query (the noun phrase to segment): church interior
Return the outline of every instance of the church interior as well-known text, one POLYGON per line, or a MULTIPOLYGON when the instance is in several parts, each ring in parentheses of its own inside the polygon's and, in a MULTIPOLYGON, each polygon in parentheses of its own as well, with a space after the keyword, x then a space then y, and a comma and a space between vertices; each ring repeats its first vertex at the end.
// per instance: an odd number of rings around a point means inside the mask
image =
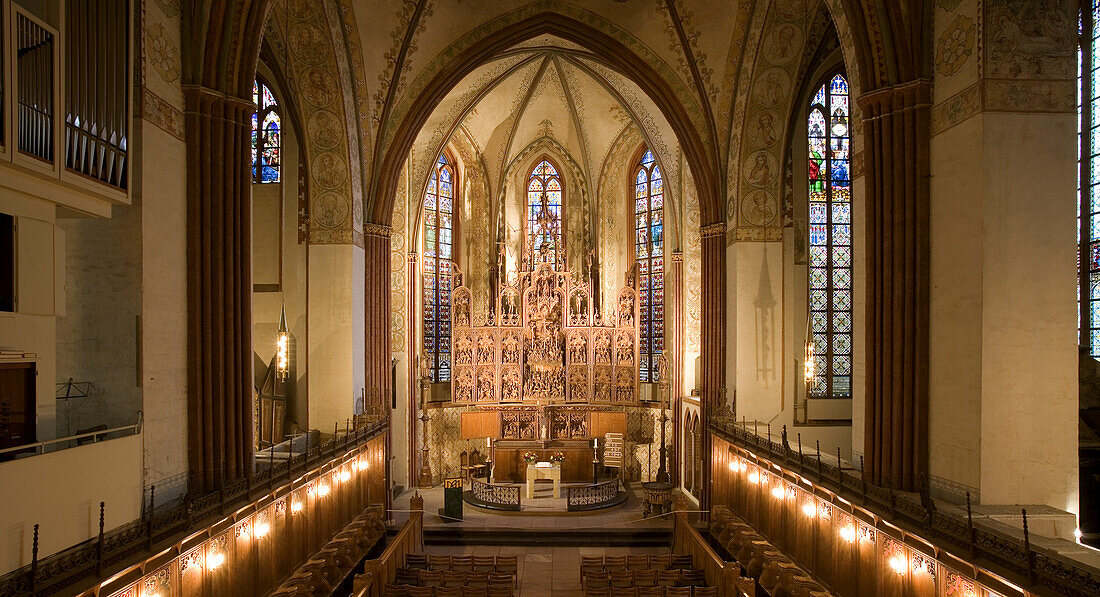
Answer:
POLYGON ((347 596, 362 597, 1011 597, 1100 595, 1100 1, 1078 0, 0 0, 0 597, 55 595, 87 597, 347 596))

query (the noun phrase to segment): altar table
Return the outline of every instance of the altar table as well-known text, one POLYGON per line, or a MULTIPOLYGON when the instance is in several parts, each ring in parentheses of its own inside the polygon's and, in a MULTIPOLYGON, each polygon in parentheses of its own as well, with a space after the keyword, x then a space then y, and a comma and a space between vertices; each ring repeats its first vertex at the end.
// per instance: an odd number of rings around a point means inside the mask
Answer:
POLYGON ((560 463, 539 462, 532 464, 528 464, 526 471, 526 499, 534 499, 534 493, 535 481, 541 479, 548 479, 553 481, 554 498, 560 498, 561 468, 560 463))

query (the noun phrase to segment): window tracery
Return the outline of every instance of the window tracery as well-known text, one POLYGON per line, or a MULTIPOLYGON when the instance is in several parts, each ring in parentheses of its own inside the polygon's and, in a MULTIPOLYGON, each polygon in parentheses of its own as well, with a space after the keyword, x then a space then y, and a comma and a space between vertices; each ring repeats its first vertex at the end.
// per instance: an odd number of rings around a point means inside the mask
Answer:
POLYGON ((810 398, 851 398, 852 360, 852 252, 851 187, 850 177, 849 86, 843 73, 835 73, 817 91, 810 102, 808 114, 809 250, 809 291, 810 343, 816 363, 809 389, 810 398))
POLYGON ((445 155, 441 155, 429 178, 424 200, 423 316, 424 338, 424 353, 429 361, 430 382, 437 383, 451 381, 451 303, 455 190, 457 181, 455 169, 445 155))
POLYGON ((563 188, 561 178, 556 167, 548 159, 542 159, 532 170, 528 178, 527 189, 527 248, 532 260, 532 269, 539 264, 546 263, 550 264, 556 272, 564 268, 563 234, 562 225, 563 188))
POLYGON ((641 382, 657 382, 659 376, 658 357, 663 353, 664 322, 663 185, 661 170, 651 151, 647 148, 634 168, 635 257, 639 298, 640 326, 639 376, 641 382))
POLYGON ((281 178, 281 135, 282 129, 278 103, 274 94, 266 83, 260 80, 254 81, 253 98, 256 109, 252 117, 252 137, 251 150, 253 183, 279 183, 281 178))

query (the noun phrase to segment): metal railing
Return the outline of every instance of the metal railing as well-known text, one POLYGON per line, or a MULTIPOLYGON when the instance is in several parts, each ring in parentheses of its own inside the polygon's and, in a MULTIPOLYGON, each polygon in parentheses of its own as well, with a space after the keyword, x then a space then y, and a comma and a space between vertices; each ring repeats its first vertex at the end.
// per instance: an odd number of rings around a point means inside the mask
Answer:
POLYGON ((711 417, 709 427, 710 432, 761 459, 771 461, 860 506, 896 526, 970 562, 997 572, 1023 588, 1041 592, 1084 597, 1100 595, 1100 574, 1084 564, 1031 544, 1025 523, 1023 541, 1009 535, 975 525, 972 517, 963 517, 936 509, 933 501, 928 494, 927 479, 922 483, 924 489, 917 499, 889 488, 869 484, 858 471, 823 461, 819 453, 805 454, 786 445, 758 435, 727 417, 711 417))
POLYGON ((617 479, 580 487, 567 487, 567 507, 571 508, 601 505, 615 500, 619 493, 619 480, 617 479))
POLYGON ((26 452, 33 452, 33 455, 39 455, 107 440, 130 436, 140 433, 143 423, 143 411, 138 411, 137 421, 133 424, 109 429, 99 430, 38 442, 0 449, 0 457, 6 454, 17 454, 21 456, 26 452), (81 441, 90 438, 92 441, 81 441), (105 437, 112 435, 115 437, 105 437))
POLYGON ((471 494, 477 499, 485 503, 517 510, 520 510, 520 487, 488 484, 471 477, 471 494))
MULTIPOLYGON (((154 547, 215 522, 292 480, 328 465, 332 460, 358 448, 384 432, 389 424, 387 419, 377 419, 356 427, 349 433, 312 447, 306 452, 275 464, 271 467, 242 479, 229 481, 218 491, 198 496, 191 494, 179 505, 157 512, 155 506, 155 486, 151 488, 150 503, 146 516, 113 530, 103 530, 101 515, 99 536, 41 560, 37 559, 37 547, 33 550, 31 564, 0 577, 0 597, 15 597, 32 594, 49 595, 95 579, 101 579, 154 551, 154 547)), ((34 524, 36 537, 40 526, 34 524)))

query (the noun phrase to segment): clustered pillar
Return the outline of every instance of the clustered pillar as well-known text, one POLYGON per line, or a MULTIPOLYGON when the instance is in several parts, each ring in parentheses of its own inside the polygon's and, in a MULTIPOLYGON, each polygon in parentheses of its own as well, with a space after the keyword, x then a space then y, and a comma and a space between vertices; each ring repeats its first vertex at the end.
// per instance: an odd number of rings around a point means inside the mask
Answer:
POLYGON ((908 491, 918 490, 919 478, 928 473, 929 237, 929 147, 931 82, 919 80, 873 92, 858 99, 864 115, 863 130, 865 140, 867 216, 867 392, 865 449, 869 482, 908 491))
POLYGON ((367 392, 366 402, 369 407, 385 412, 391 403, 392 382, 391 373, 390 324, 391 279, 390 272, 390 227, 379 224, 366 224, 364 230, 365 296, 365 377, 367 392))
POLYGON ((251 227, 250 121, 254 106, 251 100, 229 96, 201 86, 185 86, 187 154, 188 388, 189 467, 193 492, 210 492, 250 473, 253 447, 251 308, 251 227))
POLYGON ((684 327, 686 316, 684 309, 684 297, 683 252, 677 251, 672 253, 665 288, 672 291, 667 297, 671 299, 668 310, 670 336, 668 348, 669 356, 669 406, 673 411, 673 436, 672 441, 673 451, 670 455, 670 472, 673 482, 678 484, 679 474, 679 459, 675 456, 678 452, 680 419, 680 399, 683 393, 684 360, 684 327))

